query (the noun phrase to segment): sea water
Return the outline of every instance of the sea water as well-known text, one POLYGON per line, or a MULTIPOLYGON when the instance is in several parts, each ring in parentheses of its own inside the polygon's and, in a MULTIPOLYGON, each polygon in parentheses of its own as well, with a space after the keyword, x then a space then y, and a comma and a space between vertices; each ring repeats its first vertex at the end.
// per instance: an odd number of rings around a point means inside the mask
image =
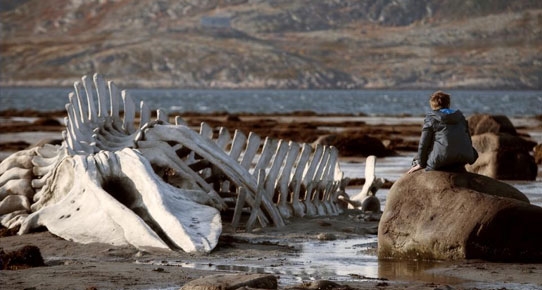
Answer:
MULTIPOLYGON (((421 116, 428 110, 428 101, 431 91, 425 90, 199 90, 177 89, 127 89, 128 93, 136 103, 143 101, 152 109, 163 109, 170 113, 196 112, 205 113, 225 112, 230 113, 289 113, 303 111, 308 111, 320 114, 346 114, 376 116, 421 116)), ((502 114, 511 117, 528 117, 542 114, 542 91, 507 91, 485 90, 448 90, 452 97, 452 107, 461 109, 467 115, 477 113, 502 114)), ((21 110, 29 109, 41 111, 63 111, 71 88, 26 88, 0 87, 0 110, 12 109, 21 110)))

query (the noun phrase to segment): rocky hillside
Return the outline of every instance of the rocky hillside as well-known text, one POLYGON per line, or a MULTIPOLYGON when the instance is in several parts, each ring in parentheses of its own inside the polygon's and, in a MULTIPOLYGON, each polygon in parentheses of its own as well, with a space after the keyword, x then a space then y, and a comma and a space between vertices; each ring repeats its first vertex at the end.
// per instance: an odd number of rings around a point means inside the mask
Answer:
POLYGON ((120 86, 204 88, 473 88, 542 89, 542 0, 484 0, 470 1, 448 0, 298 0, 164 0, 160 1, 94 0, 26 0, 12 1, 0 0, 1 42, 0 85, 69 85, 82 75, 99 72, 116 81, 120 86))

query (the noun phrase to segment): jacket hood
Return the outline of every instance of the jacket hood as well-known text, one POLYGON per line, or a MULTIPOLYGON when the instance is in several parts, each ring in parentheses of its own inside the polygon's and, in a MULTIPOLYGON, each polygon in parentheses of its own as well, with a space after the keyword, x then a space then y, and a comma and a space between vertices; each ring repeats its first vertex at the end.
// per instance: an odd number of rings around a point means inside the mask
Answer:
POLYGON ((454 124, 459 122, 464 119, 462 112, 459 110, 453 109, 449 109, 445 108, 447 109, 434 110, 428 113, 428 115, 440 122, 448 124, 454 124))

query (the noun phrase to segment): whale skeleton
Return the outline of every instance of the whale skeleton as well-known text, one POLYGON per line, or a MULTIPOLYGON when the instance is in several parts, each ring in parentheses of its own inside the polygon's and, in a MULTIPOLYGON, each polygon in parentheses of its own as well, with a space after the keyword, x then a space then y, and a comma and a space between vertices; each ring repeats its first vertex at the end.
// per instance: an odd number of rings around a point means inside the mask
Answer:
POLYGON ((120 91, 112 81, 107 82, 97 73, 92 79, 87 76, 74 83, 74 91, 70 93, 61 145, 45 145, 17 152, 0 163, 0 224, 8 228, 20 227, 18 233, 25 234, 43 226, 55 235, 81 243, 101 242, 116 245, 132 245, 140 249, 161 248, 206 253, 214 248, 222 231, 223 216, 228 218, 234 230, 242 228, 250 232, 254 227, 285 226, 289 218, 296 216, 338 215, 350 205, 359 205, 361 201, 352 201, 344 191, 348 182, 339 166, 337 149, 331 146, 301 144, 291 141, 263 138, 252 132, 247 135, 237 129, 233 134, 224 127, 214 128, 202 122, 198 131, 193 129, 178 115, 171 124, 167 113, 158 109, 153 120, 148 106, 141 101, 137 119, 135 105, 127 90, 120 91))

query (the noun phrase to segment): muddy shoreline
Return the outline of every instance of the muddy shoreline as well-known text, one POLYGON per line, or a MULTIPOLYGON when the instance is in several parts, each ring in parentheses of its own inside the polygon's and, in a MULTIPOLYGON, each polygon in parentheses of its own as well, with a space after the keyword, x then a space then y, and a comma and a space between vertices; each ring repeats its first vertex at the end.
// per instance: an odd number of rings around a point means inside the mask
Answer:
MULTIPOLYGON (((0 271, 1 289, 177 289, 191 280, 216 273, 234 273, 250 271, 272 273, 279 278, 279 289, 286 289, 312 279, 325 279, 357 289, 542 289, 542 264, 505 264, 480 261, 432 262, 414 261, 376 261, 376 239, 378 222, 364 220, 359 212, 351 211, 335 217, 321 217, 290 220, 286 227, 257 229, 253 233, 235 232, 226 225, 217 247, 209 255, 196 255, 172 251, 153 251, 143 252, 131 247, 116 247, 100 244, 83 245, 61 239, 45 231, 21 236, 0 237, 0 247, 9 252, 28 244, 38 246, 47 266, 20 270, 0 271), (329 249, 338 248, 344 250, 352 265, 377 265, 373 272, 361 275, 352 266, 351 274, 345 265, 344 273, 310 274, 299 260, 307 243, 325 244, 329 249), (341 241, 366 241, 344 247, 341 241)), ((326 142, 338 142, 342 161, 362 164, 367 153, 360 150, 359 140, 366 135, 383 142, 385 156, 413 153, 417 146, 422 117, 379 117, 332 115, 318 115, 300 112, 295 114, 276 115, 228 114, 183 114, 183 119, 196 129, 203 121, 213 126, 223 126, 231 130, 238 129, 246 133, 251 131, 260 135, 302 142, 322 142, 323 137, 336 136, 326 142)), ((4 156, 40 142, 58 142, 61 136, 63 112, 45 114, 34 112, 5 112, 0 112, 0 150, 4 156)), ((535 139, 542 135, 542 122, 536 118, 512 120, 521 134, 532 134, 535 139)), ((359 180, 348 185, 354 188, 360 185, 359 180)))
MULTIPOLYGON (((347 274, 311 273, 294 258, 299 255, 301 245, 308 243, 326 243, 333 247, 341 247, 340 241, 364 238, 372 234, 350 233, 354 224, 359 228, 373 228, 375 224, 362 224, 345 214, 339 217, 307 219, 294 222, 284 229, 267 229, 251 234, 225 232, 214 251, 207 255, 195 255, 179 252, 157 250, 144 252, 131 247, 115 247, 103 244, 79 244, 61 239, 45 231, 21 236, 0 237, 0 243, 6 251, 30 244, 39 247, 47 266, 16 270, 5 270, 0 272, 0 281, 5 289, 178 289, 188 281, 219 273, 263 273, 274 274, 279 280, 279 289, 299 287, 304 283, 315 280, 329 280, 347 288, 338 289, 538 289, 542 286, 542 264, 505 264, 474 260, 449 262, 421 261, 379 261, 375 274, 364 274, 346 269, 347 274), (318 236, 336 236, 334 241, 321 241, 318 236)), ((360 256, 374 254, 375 246, 366 248, 346 247, 345 250, 351 251, 353 260, 360 256)))

